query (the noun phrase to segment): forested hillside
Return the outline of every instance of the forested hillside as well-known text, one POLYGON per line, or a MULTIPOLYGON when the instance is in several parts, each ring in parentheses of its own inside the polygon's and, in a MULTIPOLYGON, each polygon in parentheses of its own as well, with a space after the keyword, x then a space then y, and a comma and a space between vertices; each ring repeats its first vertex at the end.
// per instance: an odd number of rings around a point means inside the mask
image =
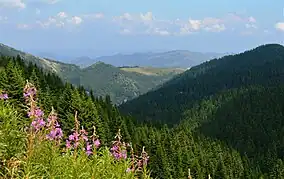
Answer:
POLYGON ((276 44, 267 44, 240 54, 227 56, 218 59, 214 59, 210 61, 194 67, 179 75, 167 82, 159 89, 145 94, 136 99, 129 102, 121 106, 121 109, 128 113, 130 113, 141 120, 154 121, 170 124, 175 124, 179 122, 182 117, 181 115, 183 111, 190 108, 197 101, 215 94, 221 91, 236 88, 259 84, 265 86, 278 85, 284 82, 284 47, 276 44))
POLYGON ((102 62, 98 62, 90 66, 85 68, 81 68, 77 65, 58 62, 53 60, 37 57, 27 53, 22 52, 13 48, 0 43, 0 55, 6 56, 15 57, 19 55, 26 63, 30 62, 36 65, 45 71, 52 72, 56 73, 61 79, 74 85, 79 86, 83 86, 89 91, 93 91, 96 96, 104 96, 109 95, 112 102, 116 104, 120 104, 125 101, 130 100, 155 88, 160 85, 169 80, 174 76, 184 71, 185 70, 172 68, 162 69, 164 68, 158 69, 153 68, 149 71, 159 71, 162 73, 153 73, 149 74, 143 73, 143 68, 130 71, 125 68, 121 69, 117 67, 102 62))
MULTIPOLYGON (((206 141, 212 144, 212 140, 216 140, 222 143, 222 146, 227 146, 231 149, 236 151, 241 159, 242 166, 240 170, 245 175, 236 177, 228 173, 220 178, 259 178, 263 172, 263 178, 283 178, 284 174, 283 157, 283 131, 284 127, 283 114, 284 107, 282 102, 284 89, 284 47, 276 44, 267 44, 237 55, 229 56, 207 62, 191 69, 165 84, 162 88, 144 95, 121 106, 122 111, 132 114, 142 121, 154 124, 159 127, 161 123, 175 125, 177 126, 169 130, 176 131, 173 136, 182 131, 186 130, 190 130, 195 138, 195 142, 206 141), (251 167, 251 171, 245 171, 251 167)), ((208 155, 211 152, 207 151, 204 155, 208 155)), ((225 162, 225 167, 229 164, 225 162)))
MULTIPOLYGON (((70 134, 75 122, 74 111, 78 111, 78 120, 87 131, 91 131, 93 125, 96 126, 102 145, 110 145, 119 128, 124 141, 131 142, 136 155, 144 146, 150 158, 148 167, 152 177, 166 179, 187 178, 189 168, 191 177, 201 179, 212 177, 229 179, 236 178, 265 178, 280 179, 284 177, 283 150, 283 131, 284 88, 281 84, 283 77, 283 47, 279 45, 265 45, 239 55, 226 57, 202 65, 186 72, 156 91, 149 93, 141 98, 151 97, 155 103, 146 103, 138 107, 139 98, 131 103, 133 107, 128 111, 132 112, 135 107, 138 116, 142 116, 137 123, 132 117, 121 115, 117 108, 110 103, 109 97, 103 99, 88 95, 82 87, 78 88, 61 82, 60 78, 53 74, 45 74, 33 65, 27 66, 19 59, 13 61, 9 58, 1 58, 0 88, 9 94, 9 101, 21 115, 25 117, 23 90, 27 78, 39 88, 39 105, 48 113, 53 105, 56 110, 64 133, 63 140, 70 134), (143 118, 143 114, 149 118, 165 112, 160 121, 175 123, 175 127, 170 128, 162 124, 147 122, 138 122, 143 118), (147 116, 146 110, 150 110, 152 116, 147 116), (162 100, 159 94, 167 98, 162 100), (184 115, 179 119, 179 112, 184 115), (176 91, 181 96, 176 96, 176 91), (199 92, 195 96, 193 92, 199 92), (176 121, 170 120, 176 117, 176 121), (182 110, 177 108, 183 106, 182 110)), ((0 156, 3 156, 3 150, 0 150, 0 156)), ((3 120, 1 124, 3 128, 3 120)))

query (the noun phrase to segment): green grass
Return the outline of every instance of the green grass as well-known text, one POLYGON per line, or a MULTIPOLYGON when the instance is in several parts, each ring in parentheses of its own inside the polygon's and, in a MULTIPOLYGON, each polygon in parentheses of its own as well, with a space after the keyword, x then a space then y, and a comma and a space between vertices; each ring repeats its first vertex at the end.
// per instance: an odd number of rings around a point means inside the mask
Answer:
POLYGON ((161 76, 168 75, 172 73, 177 74, 179 74, 185 71, 185 69, 177 68, 160 68, 144 67, 135 67, 131 68, 120 68, 121 70, 129 72, 134 72, 146 75, 161 76))

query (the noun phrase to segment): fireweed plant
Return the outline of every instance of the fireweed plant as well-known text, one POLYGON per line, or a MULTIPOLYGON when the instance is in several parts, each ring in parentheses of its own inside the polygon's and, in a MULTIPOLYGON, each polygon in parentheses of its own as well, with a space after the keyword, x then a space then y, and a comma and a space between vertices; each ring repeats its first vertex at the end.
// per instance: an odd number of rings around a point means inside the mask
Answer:
MULTIPOLYGON (((141 156, 134 155, 132 146, 122 141, 122 137, 119 129, 110 149, 106 146, 102 146, 99 137, 96 133, 96 128, 93 127, 92 135, 89 136, 87 131, 83 127, 80 127, 80 123, 77 117, 77 112, 75 112, 75 127, 72 134, 67 137, 64 137, 57 114, 53 107, 49 115, 45 116, 44 111, 37 105, 37 90, 33 84, 27 81, 23 94, 27 108, 27 117, 29 120, 29 126, 24 128, 22 133, 26 140, 23 151, 18 153, 17 157, 6 157, 5 161, 1 163, 0 174, 1 178, 70 178, 115 179, 150 178, 150 174, 146 168, 149 158, 143 147, 141 156)), ((2 114, 2 101, 8 100, 8 94, 0 90, 0 99, 2 100, 0 104, 0 117, 2 114)), ((15 129, 4 130, 1 125, 0 132, 1 134, 15 129)), ((2 161, 2 151, 0 147, 0 156, 2 161)), ((11 106, 3 106, 11 109, 11 106)), ((5 145, 0 142, 0 146, 5 145)), ((17 121, 16 119, 12 121, 17 121)))

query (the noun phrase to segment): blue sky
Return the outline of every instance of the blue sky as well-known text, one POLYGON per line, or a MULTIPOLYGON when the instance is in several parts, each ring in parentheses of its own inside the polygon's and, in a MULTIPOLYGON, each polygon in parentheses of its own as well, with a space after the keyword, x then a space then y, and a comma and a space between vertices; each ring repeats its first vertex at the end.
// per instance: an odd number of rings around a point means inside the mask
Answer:
POLYGON ((197 0, 145 0, 141 1, 127 0, 0 0, 0 42, 26 51, 39 52, 49 52, 69 56, 78 56, 87 55, 91 56, 110 55, 116 53, 128 53, 148 51, 182 49, 204 52, 238 52, 255 47, 261 44, 270 43, 284 43, 284 0, 278 0, 269 1, 265 0, 197 0))

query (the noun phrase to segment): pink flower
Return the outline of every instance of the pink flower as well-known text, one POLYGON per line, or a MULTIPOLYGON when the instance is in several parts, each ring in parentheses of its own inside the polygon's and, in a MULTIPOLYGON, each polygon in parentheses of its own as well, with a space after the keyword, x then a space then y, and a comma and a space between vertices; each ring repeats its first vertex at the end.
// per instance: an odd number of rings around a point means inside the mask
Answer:
POLYGON ((84 135, 82 135, 82 139, 86 141, 88 141, 88 137, 84 135))
POLYGON ((72 133, 69 137, 70 142, 71 141, 75 140, 75 138, 73 134, 72 133))
POLYGON ((95 147, 98 148, 100 145, 101 144, 99 139, 96 139, 94 142, 95 147))
POLYGON ((88 142, 87 145, 86 150, 91 150, 91 146, 88 142))
POLYGON ((113 151, 114 151, 118 150, 118 146, 114 145, 111 149, 113 151))
POLYGON ((5 94, 0 94, 0 99, 8 99, 8 94, 4 93, 5 94))
POLYGON ((40 127, 44 127, 45 123, 46 122, 42 119, 40 119, 38 120, 39 124, 40 127))
POLYGON ((126 159, 127 157, 127 151, 125 150, 124 149, 121 153, 121 158, 122 158, 126 159))
POLYGON ((56 123, 56 127, 60 127, 60 125, 57 121, 56 123))
POLYGON ((86 154, 89 156, 91 153, 92 155, 92 149, 91 151, 92 146, 87 142, 86 150, 86 154))
POLYGON ((63 136, 63 132, 61 128, 56 128, 57 134, 58 137, 62 138, 63 136))
POLYGON ((79 135, 76 131, 74 134, 73 132, 74 140, 77 141, 79 140, 79 135))
POLYGON ((86 153, 88 156, 92 154, 92 152, 90 151, 86 151, 86 153))
POLYGON ((49 134, 47 136, 48 139, 53 140, 57 139, 61 139, 63 135, 62 129, 60 128, 56 128, 52 130, 51 130, 49 134))
POLYGON ((113 155, 116 159, 120 159, 120 155, 118 153, 114 152, 112 153, 113 155))
POLYGON ((71 148, 71 144, 69 140, 66 140, 66 148, 69 149, 71 148))
POLYGON ((80 133, 83 135, 87 135, 88 133, 83 129, 79 131, 81 132, 80 133))
POLYGON ((31 125, 35 130, 36 131, 37 131, 44 127, 45 125, 45 121, 43 119, 40 119, 32 121, 31 125))
POLYGON ((35 114, 33 114, 37 117, 42 117, 44 115, 43 111, 39 108, 38 107, 35 111, 35 114))

